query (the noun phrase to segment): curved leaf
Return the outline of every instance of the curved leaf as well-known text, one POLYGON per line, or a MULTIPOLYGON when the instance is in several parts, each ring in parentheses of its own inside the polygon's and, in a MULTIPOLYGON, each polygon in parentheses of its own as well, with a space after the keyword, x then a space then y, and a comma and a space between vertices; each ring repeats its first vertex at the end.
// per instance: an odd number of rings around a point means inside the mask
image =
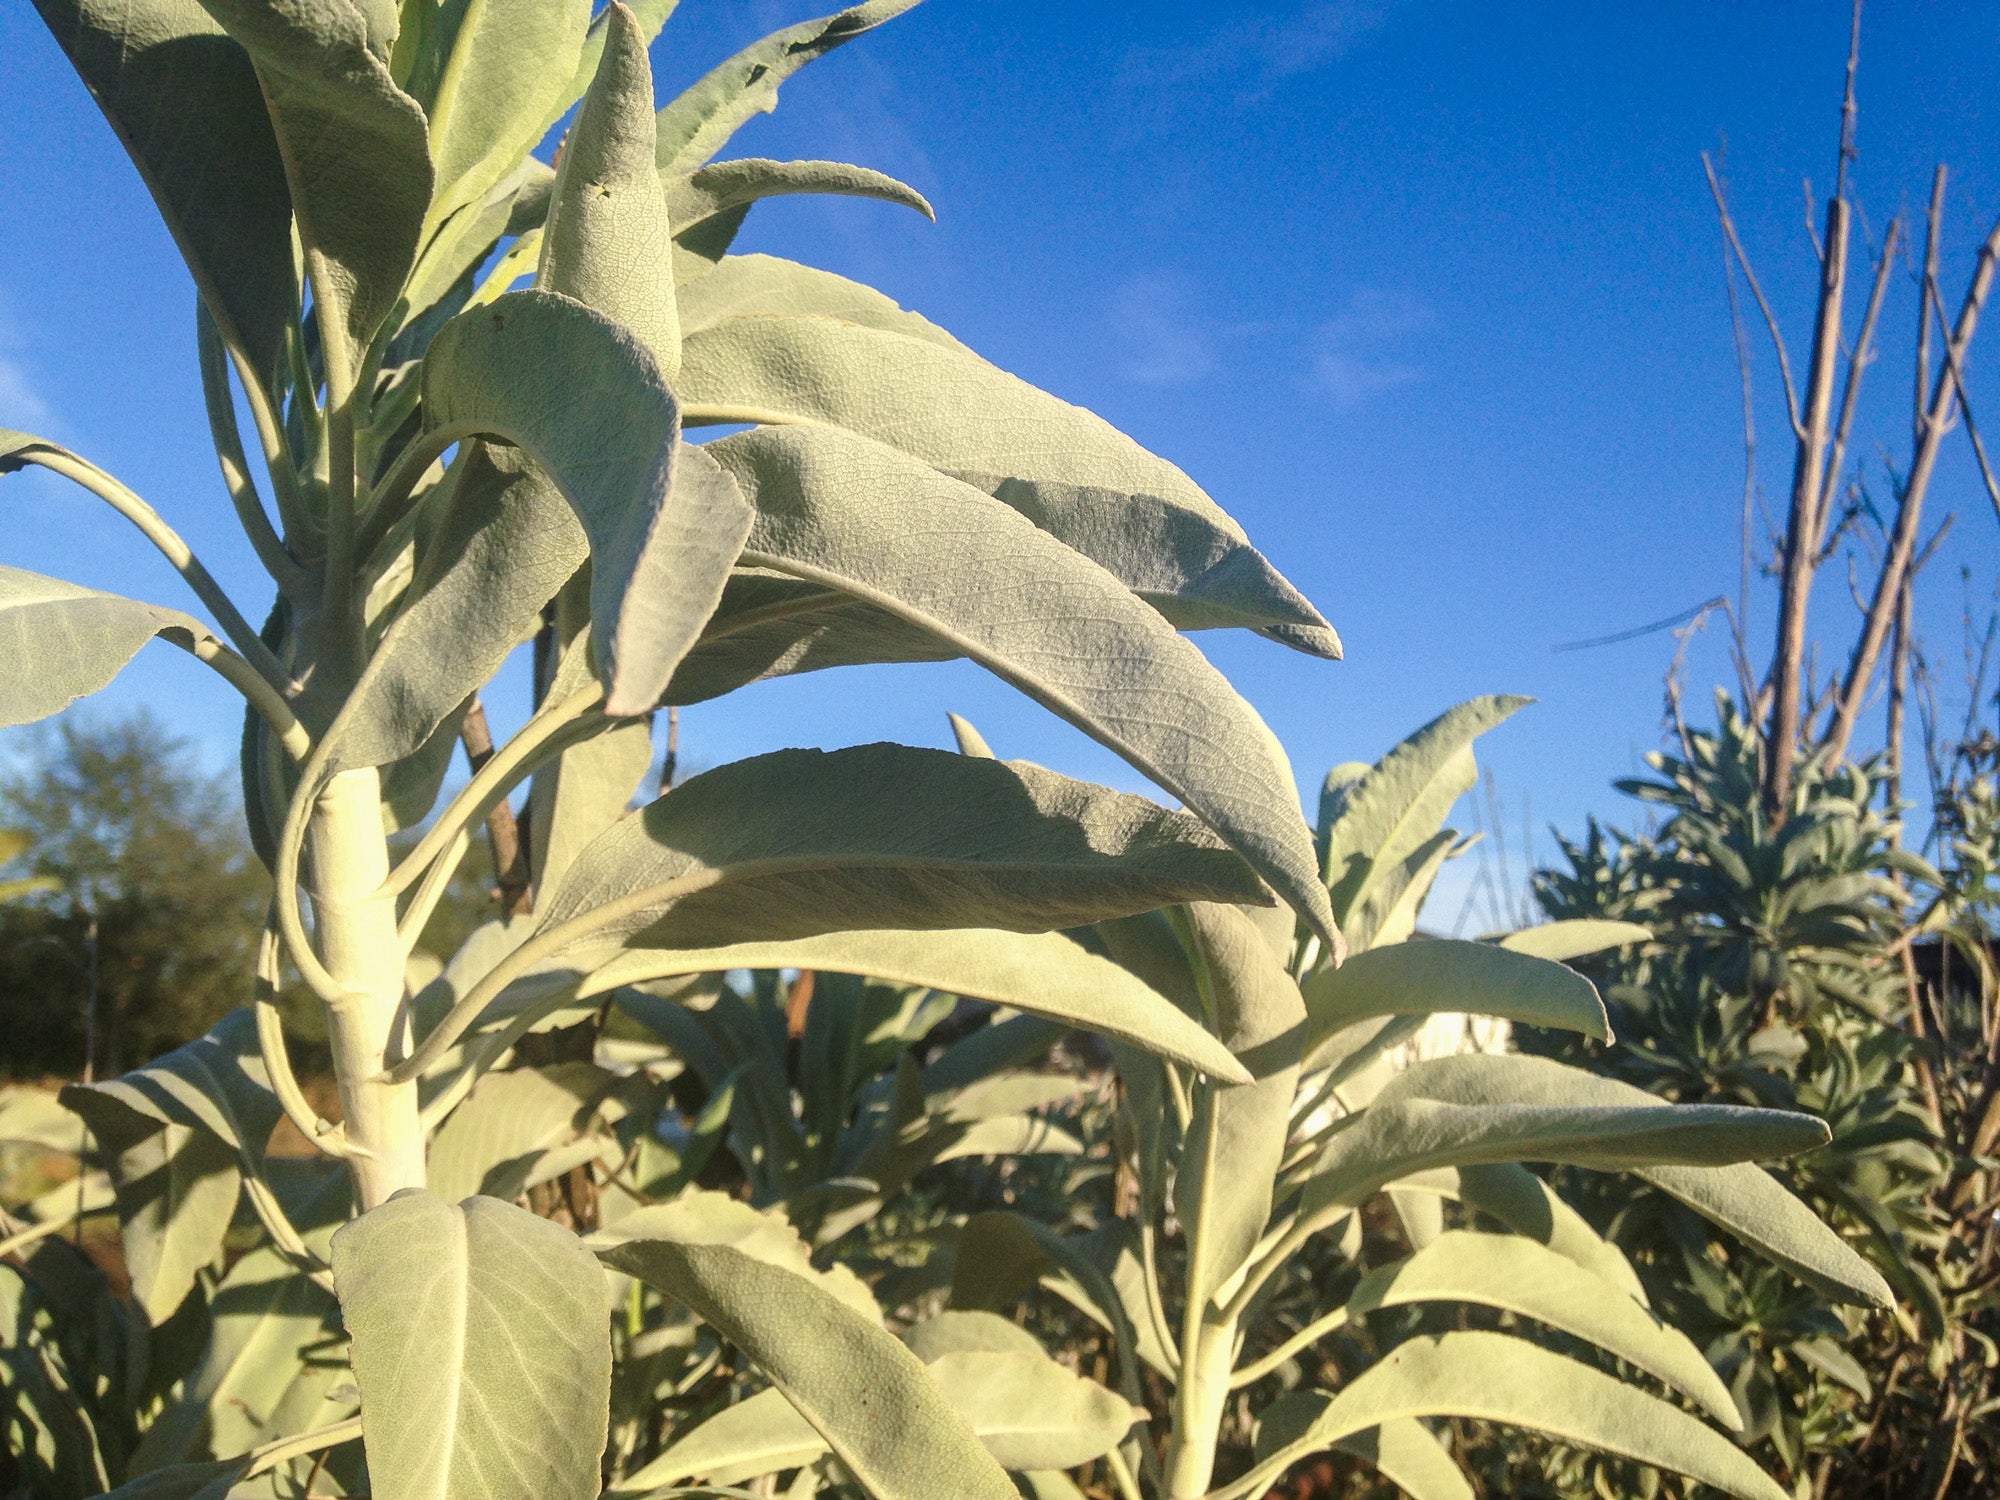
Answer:
POLYGON ((690 174, 716 154, 739 126, 757 114, 774 110, 780 85, 807 64, 875 26, 911 8, 918 0, 872 0, 830 16, 797 24, 763 38, 717 66, 658 112, 658 162, 664 174, 690 174))
POLYGON ((1678 1330, 1658 1322, 1633 1298, 1552 1250, 1523 1237, 1453 1230, 1445 1232, 1411 1256, 1365 1275, 1346 1305, 1357 1314, 1421 1301, 1463 1301, 1506 1310, 1589 1341, 1678 1389, 1728 1428, 1741 1428, 1735 1400, 1698 1349, 1678 1330))
POLYGON ((251 60, 195 0, 35 0, 38 9, 140 172, 218 327, 267 386, 274 381, 283 354, 285 329, 297 302, 291 243, 291 206, 284 166, 251 60))
POLYGON ((805 194, 864 197, 906 206, 934 221, 936 215, 928 201, 913 188, 885 174, 863 167, 831 161, 777 161, 759 158, 743 158, 712 164, 673 182, 667 190, 667 205, 676 236, 715 216, 772 197, 805 194))
POLYGON ((455 318, 438 333, 424 364, 425 419, 442 434, 497 436, 526 450, 574 507, 591 546, 593 640, 611 714, 634 714, 650 709, 718 601, 753 515, 733 482, 702 453, 677 444, 678 410, 653 356, 617 323, 571 299, 543 291, 514 292, 455 318))
POLYGON ((1367 1463, 1396 1485, 1411 1500, 1473 1500, 1473 1490, 1443 1444, 1415 1419, 1394 1419, 1341 1439, 1332 1446, 1367 1463))
POLYGON ((413 267, 433 188, 425 112, 392 79, 362 9, 348 0, 202 0, 211 14, 248 53, 254 64, 281 152, 324 338, 344 335, 354 361, 392 309, 413 267))
POLYGON ((669 210, 654 161, 653 83, 643 30, 629 8, 615 2, 607 8, 602 62, 564 146, 543 242, 536 286, 574 298, 626 326, 657 359, 662 372, 670 381, 680 366, 680 336, 674 288, 669 210))
POLYGON ((637 937, 646 946, 721 946, 738 941, 774 941, 864 927, 950 928, 975 919, 1021 931, 1046 931, 1219 892, 1253 900, 1254 879, 1240 861, 1187 815, 1021 763, 976 760, 945 752, 878 744, 831 752, 787 750, 735 763, 695 778, 616 825, 583 852, 537 916, 544 934, 580 917, 578 944, 637 937))
POLYGON ((1650 941, 1653 935, 1651 929, 1636 923, 1598 919, 1570 919, 1549 922, 1508 933, 1498 940, 1499 947, 1509 951, 1561 962, 1618 947, 1650 941))
POLYGON ((1340 1206, 1353 1206, 1390 1181, 1432 1167, 1507 1161, 1555 1161, 1601 1169, 1622 1169, 1660 1164, 1713 1166, 1795 1154, 1826 1143, 1826 1126, 1814 1116, 1720 1105, 1669 1105, 1649 1094, 1542 1058, 1474 1054, 1418 1062, 1391 1080, 1356 1119, 1331 1137, 1302 1193, 1301 1214, 1309 1220, 1340 1206))
POLYGON ((1343 922, 1367 899, 1372 888, 1439 831, 1455 800, 1473 786, 1476 773, 1470 747, 1473 740, 1533 700, 1497 695, 1473 699, 1442 714, 1412 734, 1356 778, 1344 768, 1328 779, 1318 815, 1324 874, 1337 918, 1343 922))
POLYGON ((931 338, 819 316, 738 315, 686 337, 678 392, 706 420, 829 425, 875 440, 994 495, 1114 574, 1185 629, 1243 624, 1317 656, 1338 657, 1339 641, 1320 614, 1249 545, 1240 527, 1181 471, 1084 409, 1065 403, 970 353, 931 338))
POLYGON ((1516 1338, 1479 1330, 1410 1339, 1335 1395, 1295 1399, 1288 1423, 1300 1433, 1220 1493, 1233 1497, 1257 1494, 1294 1462, 1369 1427, 1404 1418, 1452 1415, 1525 1427, 1685 1475, 1744 1500, 1785 1500, 1785 1493, 1740 1449, 1693 1417, 1606 1374, 1516 1338))
POLYGON ((1640 1170, 1637 1175, 1738 1237, 1833 1299, 1881 1308, 1891 1307, 1894 1298, 1886 1281, 1803 1203, 1762 1170, 1748 1165, 1708 1169, 1660 1164, 1640 1170))
MULTIPOLYGON (((561 101, 578 69, 591 10, 585 0, 480 0, 476 3, 438 6, 424 25, 419 55, 411 60, 408 87, 426 114, 436 188, 430 223, 435 227, 464 205, 476 203, 533 148, 545 132, 547 115, 561 101)), ((397 54, 405 52, 405 37, 398 36, 397 54)))
POLYGON ((1249 1075, 1215 1037, 1124 969, 1057 933, 1028 934, 987 929, 948 929, 913 932, 905 930, 840 931, 783 942, 749 942, 728 947, 677 951, 649 948, 627 950, 594 972, 578 991, 579 1000, 654 978, 737 969, 807 969, 926 986, 946 993, 990 1001, 1122 1038, 1230 1082, 1248 1082, 1249 1075))
POLYGON ((1272 748, 1270 733, 1201 654, 1099 568, 971 489, 879 444, 828 428, 764 428, 711 443, 707 448, 752 499, 758 513, 743 560, 848 594, 942 639, 951 653, 968 655, 1128 760, 1209 823, 1308 921, 1325 933, 1332 927, 1293 782, 1272 748))
POLYGON ((1603 1006, 1591 981, 1557 963, 1481 943, 1446 940, 1424 940, 1392 944, 1351 955, 1340 967, 1312 972, 1300 984, 1308 1014, 1306 1055, 1335 1033, 1359 1022, 1384 1016, 1463 1012, 1498 1016, 1527 1024, 1565 1029, 1608 1041, 1610 1034, 1603 1006))
POLYGON ((943 329, 871 287, 824 270, 761 253, 726 256, 708 274, 678 287, 679 315, 684 333, 705 331, 735 316, 772 314, 817 315, 928 340, 972 356, 972 351, 943 329))
POLYGON ((331 1264, 362 1398, 364 1440, 372 1492, 386 1500, 536 1500, 595 1500, 608 1419, 611 1361, 604 1275, 570 1231, 499 1200, 473 1197, 454 1207, 420 1189, 406 1189, 334 1235, 331 1264))
POLYGON ((862 1485, 880 1500, 926 1500, 945 1493, 971 1500, 1014 1500, 1014 1488, 952 1408, 915 1356, 812 1271, 804 1247, 783 1223, 714 1193, 695 1193, 674 1203, 638 1210, 592 1242, 602 1260, 680 1299, 749 1358, 811 1423, 862 1485))
MULTIPOLYGON (((0 566, 0 655, 13 662, 34 663, 34 670, 0 674, 0 725, 25 724, 56 714, 72 702, 106 687, 149 639, 172 631, 199 638, 209 633, 194 620, 181 612, 97 591, 14 568, 0 566)), ((0 431, 0 443, 10 435, 0 431)))

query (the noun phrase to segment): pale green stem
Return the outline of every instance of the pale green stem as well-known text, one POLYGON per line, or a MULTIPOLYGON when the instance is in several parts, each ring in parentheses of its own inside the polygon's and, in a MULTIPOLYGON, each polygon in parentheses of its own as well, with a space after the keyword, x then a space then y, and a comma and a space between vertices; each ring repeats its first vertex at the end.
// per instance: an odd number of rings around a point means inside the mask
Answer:
POLYGON ((83 1215, 75 1210, 58 1217, 40 1222, 0 1240, 0 1259, 13 1254, 66 1229, 83 1215))
POLYGON ((250 1450, 250 1464, 242 1477, 246 1479, 265 1473, 291 1459, 339 1445, 363 1436, 363 1423, 359 1416, 320 1429, 279 1439, 250 1450))
POLYGON ((236 688, 272 729, 277 742, 295 762, 302 762, 311 754, 312 740, 283 697, 248 661, 205 632, 196 635, 179 628, 162 631, 162 638, 188 652, 236 688))
POLYGON ((97 466, 54 444, 38 444, 9 455, 12 461, 37 464, 73 481, 98 496, 132 523, 180 574, 242 654, 276 688, 286 679, 282 668, 234 604, 180 536, 142 498, 97 466))
POLYGON ((246 534, 268 574, 286 596, 301 597, 310 578, 290 554, 270 520, 249 469, 237 421, 229 370, 229 354, 205 304, 197 300, 198 343, 201 377, 212 442, 230 498, 246 534))
POLYGON ((399 921, 399 938, 405 957, 413 952, 438 904, 448 890, 450 881, 471 842, 470 833, 461 827, 444 856, 437 860, 425 875, 399 921))
MULTIPOLYGON (((702 868, 678 878, 647 887, 587 911, 536 934, 506 956, 455 1005, 406 1060, 398 1063, 387 1076, 391 1082, 414 1081, 471 1027, 478 1017, 509 985, 541 963, 623 919, 672 903, 722 883, 728 872, 702 868)), ((735 873, 751 879, 766 871, 773 873, 797 871, 800 863, 790 860, 751 861, 733 868, 735 873)))
POLYGON ((1158 1271, 1157 1250, 1157 1235, 1153 1218, 1149 1216, 1140 1219, 1141 1263, 1147 1311, 1155 1336, 1172 1361, 1178 1366, 1179 1351, 1166 1310, 1158 1271))
POLYGON ((315 1148, 330 1156, 345 1159, 351 1155, 340 1127, 319 1116, 304 1096, 291 1065, 278 1012, 268 1001, 260 998, 254 1004, 261 1053, 276 1096, 285 1115, 315 1148))
POLYGON ((1267 1354, 1237 1370, 1230 1380, 1231 1389, 1240 1389, 1266 1377, 1280 1368, 1296 1354, 1330 1333, 1346 1325, 1350 1318, 1349 1310, 1344 1304, 1321 1316, 1267 1354))
POLYGON ((320 949, 336 992, 328 998, 329 1036, 359 1204, 364 1213, 402 1188, 424 1186, 424 1144, 416 1086, 383 1076, 388 1057, 407 1043, 403 1016, 404 960, 398 937, 394 896, 385 890, 388 866, 379 772, 371 767, 336 772, 316 788, 300 788, 313 804, 305 838, 311 854, 311 890, 320 949))
POLYGON ((1189 1292, 1183 1311, 1180 1366, 1174 1394, 1173 1422, 1166 1465, 1166 1500, 1196 1500, 1208 1490, 1212 1476, 1236 1346, 1236 1319, 1215 1309, 1206 1291, 1211 1279, 1206 1265, 1213 1249, 1209 1244, 1210 1195, 1218 1168, 1212 1110, 1194 1109, 1195 1120, 1206 1122, 1199 1139, 1186 1142, 1181 1171, 1198 1170, 1203 1188, 1189 1223, 1185 1224, 1189 1292))
POLYGON ((544 755, 562 747, 558 738, 573 728, 603 697, 603 688, 595 683, 538 713, 501 747, 444 809, 416 845, 395 868, 384 888, 392 895, 398 895, 414 884, 460 835, 485 818, 493 806, 534 769, 544 755))
POLYGON ((276 1195, 260 1172, 247 1170, 243 1177, 244 1194, 274 1245, 301 1273, 328 1292, 335 1291, 330 1269, 306 1244, 285 1213, 276 1195))
POLYGON ((1135 1476, 1119 1450, 1114 1448, 1106 1454, 1107 1467, 1122 1500, 1144 1500, 1135 1476))
POLYGON ((686 403, 681 406, 681 420, 684 428, 713 425, 804 425, 809 421, 792 413, 760 407, 697 403, 686 403))

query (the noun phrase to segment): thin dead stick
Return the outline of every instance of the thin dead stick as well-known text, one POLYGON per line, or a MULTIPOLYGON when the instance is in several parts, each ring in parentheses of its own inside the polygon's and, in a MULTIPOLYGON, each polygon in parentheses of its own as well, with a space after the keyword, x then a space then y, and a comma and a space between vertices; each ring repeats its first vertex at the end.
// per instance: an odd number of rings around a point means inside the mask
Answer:
POLYGON ((1944 436, 1948 433, 1958 388, 1953 372, 1960 367, 1973 337, 2000 258, 2000 221, 1996 221, 1980 248, 1974 271, 1947 342, 1942 363, 1919 423, 1915 452, 1902 488, 1895 525, 1860 638, 1856 643, 1825 743, 1830 762, 1843 754, 1865 702, 1868 687, 1892 621, 1897 591, 1914 555, 1922 507, 1944 436))
POLYGON ((1733 254, 1765 322, 1775 350, 1784 390, 1789 420, 1795 435, 1802 437, 1803 433, 1796 391, 1790 369, 1787 350, 1774 313, 1748 260, 1728 209, 1723 189, 1709 155, 1704 151, 1701 158, 1727 246, 1733 254))
POLYGON ((1814 550, 1823 550, 1828 504, 1842 472, 1864 370, 1873 360, 1872 343, 1902 228, 1901 216, 1891 220, 1885 235, 1857 343, 1848 362, 1841 407, 1818 496, 1814 538, 1814 550))
MULTIPOLYGON (((1973 415, 1963 373, 1956 354, 1947 340, 1945 351, 1946 365, 1956 391, 1957 409, 1962 416, 1989 499, 1995 509, 1996 517, 2000 517, 2000 493, 1973 415)), ((1930 300, 1934 308, 1939 304, 1934 295, 1930 300)), ((1941 324, 1941 307, 1938 316, 1941 324)))
MULTIPOLYGON (((503 798, 487 813, 486 824, 501 910, 508 917, 527 914, 532 908, 528 860, 518 821, 510 803, 503 798)), ((482 702, 475 696, 461 723, 460 737, 474 775, 492 758, 495 748, 482 702)))
POLYGON ((1926 216, 1926 233, 1924 257, 1920 278, 1920 308, 1912 401, 1913 424, 1912 437, 1913 447, 1921 438, 1930 380, 1931 305, 1936 299, 1939 243, 1947 169, 1940 162, 1934 169, 1932 189, 1926 216))

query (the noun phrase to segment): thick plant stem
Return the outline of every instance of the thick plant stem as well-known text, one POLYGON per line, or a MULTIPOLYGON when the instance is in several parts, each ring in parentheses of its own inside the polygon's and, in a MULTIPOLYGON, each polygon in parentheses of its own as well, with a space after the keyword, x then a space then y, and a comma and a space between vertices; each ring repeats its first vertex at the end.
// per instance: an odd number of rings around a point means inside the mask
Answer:
POLYGON ((1198 1322, 1183 1352, 1183 1366, 1176 1390, 1172 1439, 1166 1462, 1168 1500, 1194 1500, 1207 1493, 1211 1485, 1221 1424, 1230 1389, 1237 1330, 1236 1320, 1212 1310, 1198 1322))
POLYGON ((416 1083, 397 1084, 384 1079, 403 997, 403 949, 398 939, 395 896, 384 887, 389 871, 386 839, 381 816, 379 773, 372 768, 336 773, 319 792, 306 837, 311 859, 310 888, 321 955, 340 992, 329 1004, 329 1036, 359 1206, 364 1213, 403 1188, 425 1183, 424 1145, 416 1083))

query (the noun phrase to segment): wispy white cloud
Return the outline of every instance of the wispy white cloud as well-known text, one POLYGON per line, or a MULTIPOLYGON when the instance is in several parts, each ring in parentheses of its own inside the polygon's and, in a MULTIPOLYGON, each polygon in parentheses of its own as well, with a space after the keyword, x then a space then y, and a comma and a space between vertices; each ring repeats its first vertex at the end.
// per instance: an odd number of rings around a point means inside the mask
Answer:
POLYGON ((1201 84, 1242 104, 1260 103, 1284 83, 1344 58, 1358 43, 1387 23, 1390 0, 1320 0, 1300 7, 1240 16, 1205 36, 1183 42, 1135 49, 1125 60, 1120 81, 1146 90, 1168 90, 1201 84))
POLYGON ((1422 381, 1426 370, 1408 354, 1413 338, 1424 331, 1432 321, 1430 309, 1416 297, 1377 288, 1364 288, 1352 294, 1343 310, 1320 326, 1313 361, 1315 383, 1338 409, 1348 410, 1383 392, 1422 381))
POLYGON ((1174 272, 1146 272, 1129 279, 1113 295, 1112 320, 1122 357, 1119 369, 1126 378, 1145 385, 1166 386, 1189 384, 1211 373, 1216 366, 1219 344, 1238 331, 1220 324, 1201 306, 1195 281, 1187 275, 1174 272))
POLYGON ((0 426, 37 430, 46 429, 52 412, 32 377, 25 353, 26 342, 9 311, 4 294, 0 294, 0 426))

